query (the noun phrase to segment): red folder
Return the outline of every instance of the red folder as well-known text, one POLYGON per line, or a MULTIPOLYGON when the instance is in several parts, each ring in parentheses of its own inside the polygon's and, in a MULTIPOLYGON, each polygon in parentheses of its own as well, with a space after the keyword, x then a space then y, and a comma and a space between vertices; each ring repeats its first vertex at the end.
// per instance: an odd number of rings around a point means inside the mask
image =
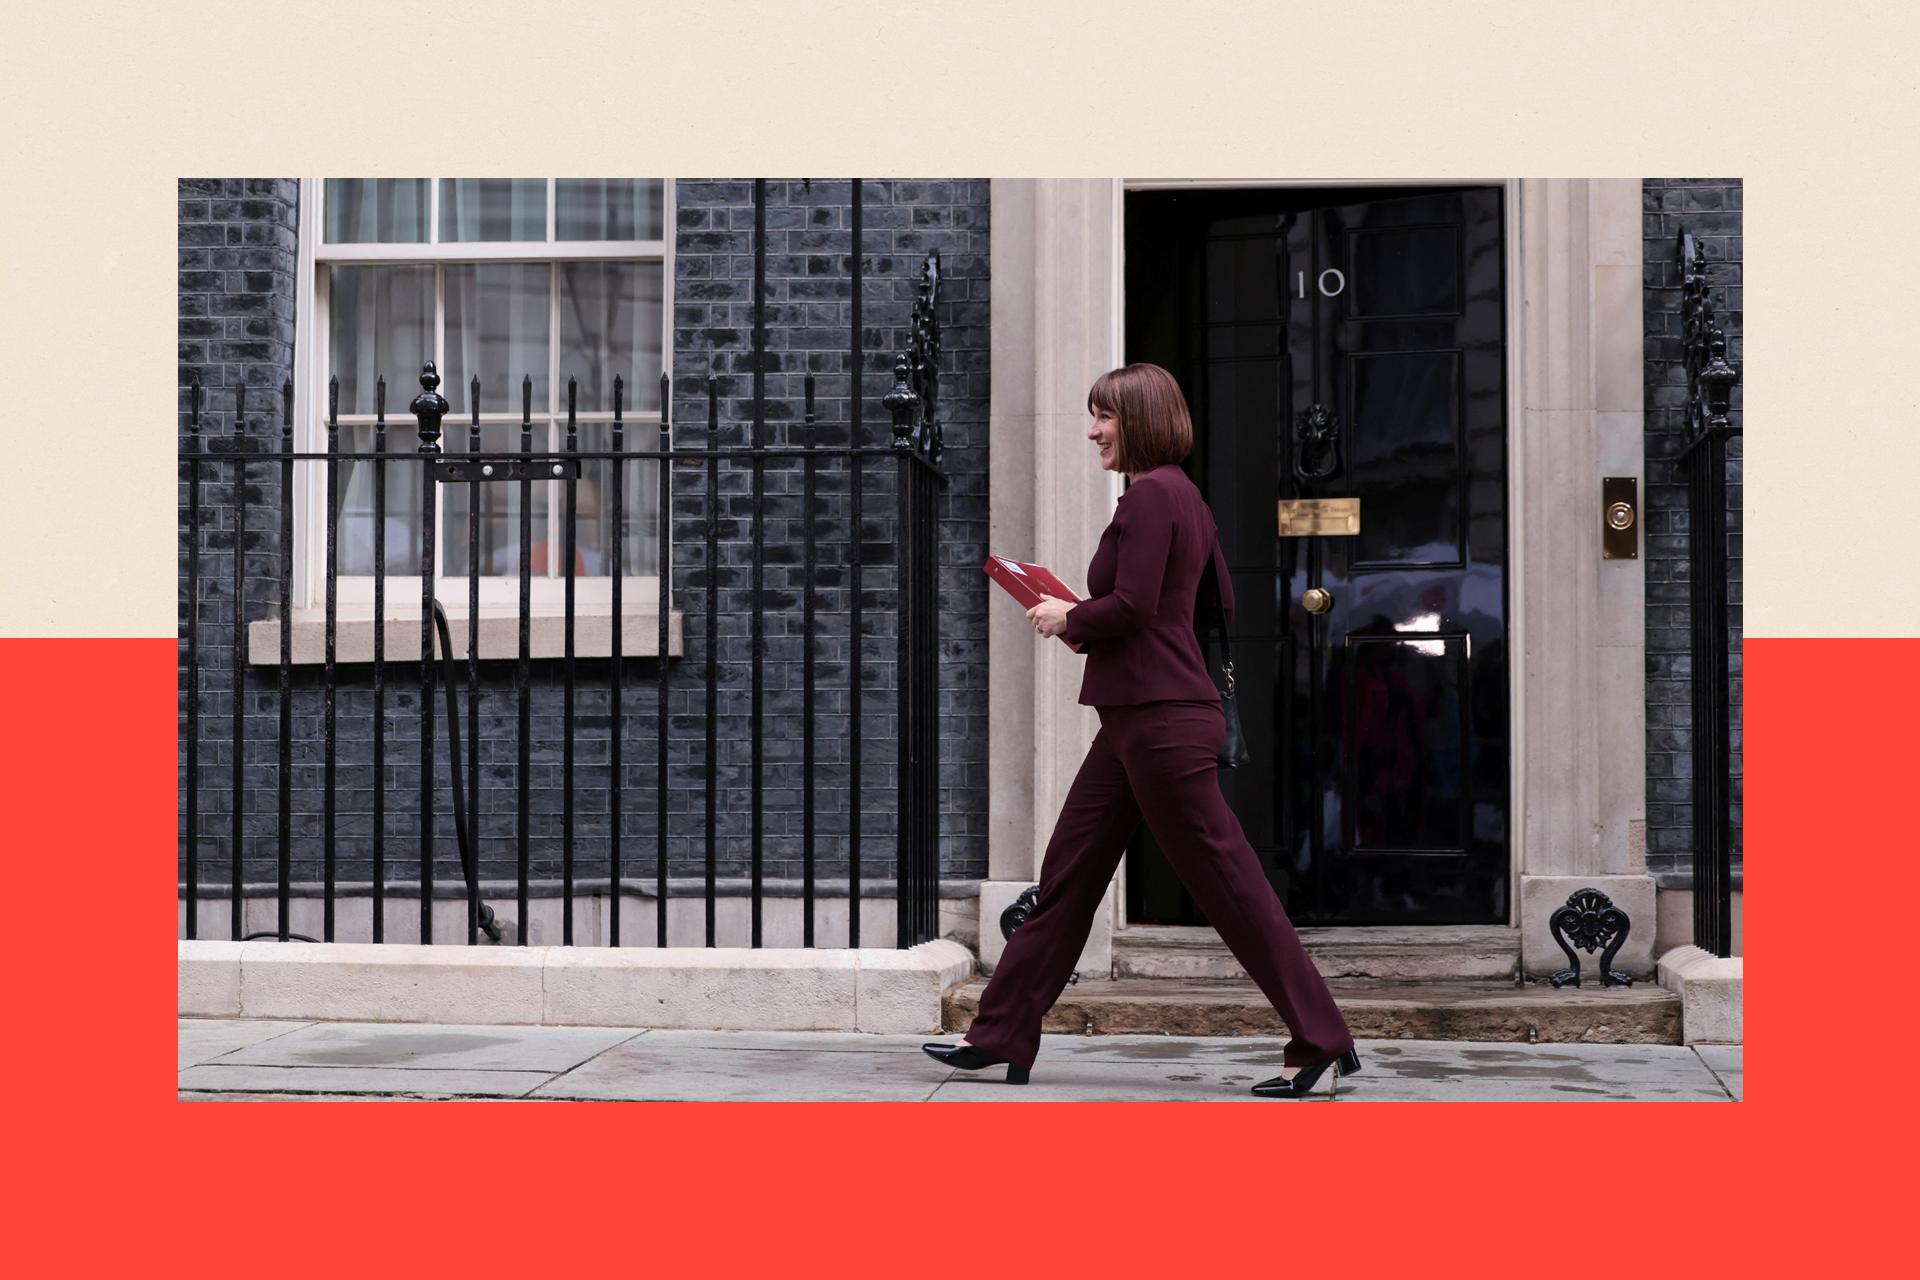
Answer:
MULTIPOLYGON (((1029 609, 1048 596, 1077 604, 1079 597, 1046 568, 1014 561, 1002 556, 992 555, 983 567, 984 572, 1007 591, 1025 609, 1029 609)), ((1074 651, 1079 653, 1083 647, 1070 641, 1063 635, 1059 639, 1074 651)))

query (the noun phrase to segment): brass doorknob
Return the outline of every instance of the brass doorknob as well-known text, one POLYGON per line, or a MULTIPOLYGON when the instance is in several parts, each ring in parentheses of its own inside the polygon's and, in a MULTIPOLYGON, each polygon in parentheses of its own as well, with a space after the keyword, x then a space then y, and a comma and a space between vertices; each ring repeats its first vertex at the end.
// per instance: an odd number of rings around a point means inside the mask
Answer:
POLYGON ((1334 604, 1333 593, 1323 588, 1316 587, 1307 589, 1301 597, 1301 605, 1308 613, 1317 615, 1328 612, 1334 604))

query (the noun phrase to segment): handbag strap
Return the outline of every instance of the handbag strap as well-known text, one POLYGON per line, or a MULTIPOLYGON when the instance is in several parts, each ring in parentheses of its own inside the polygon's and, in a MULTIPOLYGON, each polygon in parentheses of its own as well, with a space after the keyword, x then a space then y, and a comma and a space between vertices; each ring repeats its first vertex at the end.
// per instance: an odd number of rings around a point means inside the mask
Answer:
POLYGON ((1217 566, 1220 549, 1217 537, 1209 553, 1205 573, 1212 584, 1214 601, 1222 652, 1222 668, 1226 683, 1226 693, 1231 696, 1235 690, 1234 671, 1223 601, 1218 575, 1217 566))

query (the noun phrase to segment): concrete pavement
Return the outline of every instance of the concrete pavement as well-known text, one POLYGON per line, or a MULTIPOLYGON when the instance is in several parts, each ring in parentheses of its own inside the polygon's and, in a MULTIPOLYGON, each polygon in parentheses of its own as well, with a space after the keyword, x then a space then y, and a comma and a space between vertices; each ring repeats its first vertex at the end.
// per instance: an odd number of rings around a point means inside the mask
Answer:
MULTIPOLYGON (((1000 1067, 973 1074, 946 1069, 919 1052, 928 1037, 831 1032, 729 1032, 550 1026, 464 1026, 182 1018, 179 1022, 179 1096, 184 1100, 505 1098, 530 1100, 1217 1101, 1258 1102, 1246 1090, 1281 1071, 1281 1040, 1261 1037, 1045 1035, 1030 1086, 1007 1086, 1000 1067)), ((1359 1042, 1364 1070, 1330 1093, 1331 1073, 1318 1086, 1318 1098, 1342 1101, 1728 1101, 1742 1098, 1742 1047, 1738 1045, 1548 1044, 1386 1040, 1359 1042)))

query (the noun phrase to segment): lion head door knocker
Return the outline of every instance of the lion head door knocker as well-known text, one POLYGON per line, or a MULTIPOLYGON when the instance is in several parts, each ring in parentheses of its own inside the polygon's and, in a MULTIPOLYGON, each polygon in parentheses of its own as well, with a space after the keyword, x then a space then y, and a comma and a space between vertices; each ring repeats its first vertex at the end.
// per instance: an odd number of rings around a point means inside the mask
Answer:
POLYGON ((1337 419, 1318 403, 1298 415, 1294 423, 1292 465, 1294 476, 1304 482, 1327 480, 1339 470, 1341 463, 1339 439, 1340 429, 1337 419))
POLYGON ((1549 924, 1554 939, 1568 958, 1570 967, 1555 972, 1549 977, 1553 987, 1580 986, 1580 963, 1573 949, 1576 945, 1589 953, 1604 947, 1599 964, 1604 987, 1632 987, 1633 978, 1610 967, 1629 934, 1631 925, 1627 914, 1616 907, 1606 895, 1593 888, 1578 890, 1550 917, 1549 924))
MULTIPOLYGON (((1024 923, 1035 905, 1039 894, 1039 886, 1033 885, 1023 890, 1001 914, 999 924, 1004 939, 1010 940, 1014 931, 1024 923)), ((1068 985, 1078 984, 1078 973, 1075 969, 1067 979, 1068 985)))

